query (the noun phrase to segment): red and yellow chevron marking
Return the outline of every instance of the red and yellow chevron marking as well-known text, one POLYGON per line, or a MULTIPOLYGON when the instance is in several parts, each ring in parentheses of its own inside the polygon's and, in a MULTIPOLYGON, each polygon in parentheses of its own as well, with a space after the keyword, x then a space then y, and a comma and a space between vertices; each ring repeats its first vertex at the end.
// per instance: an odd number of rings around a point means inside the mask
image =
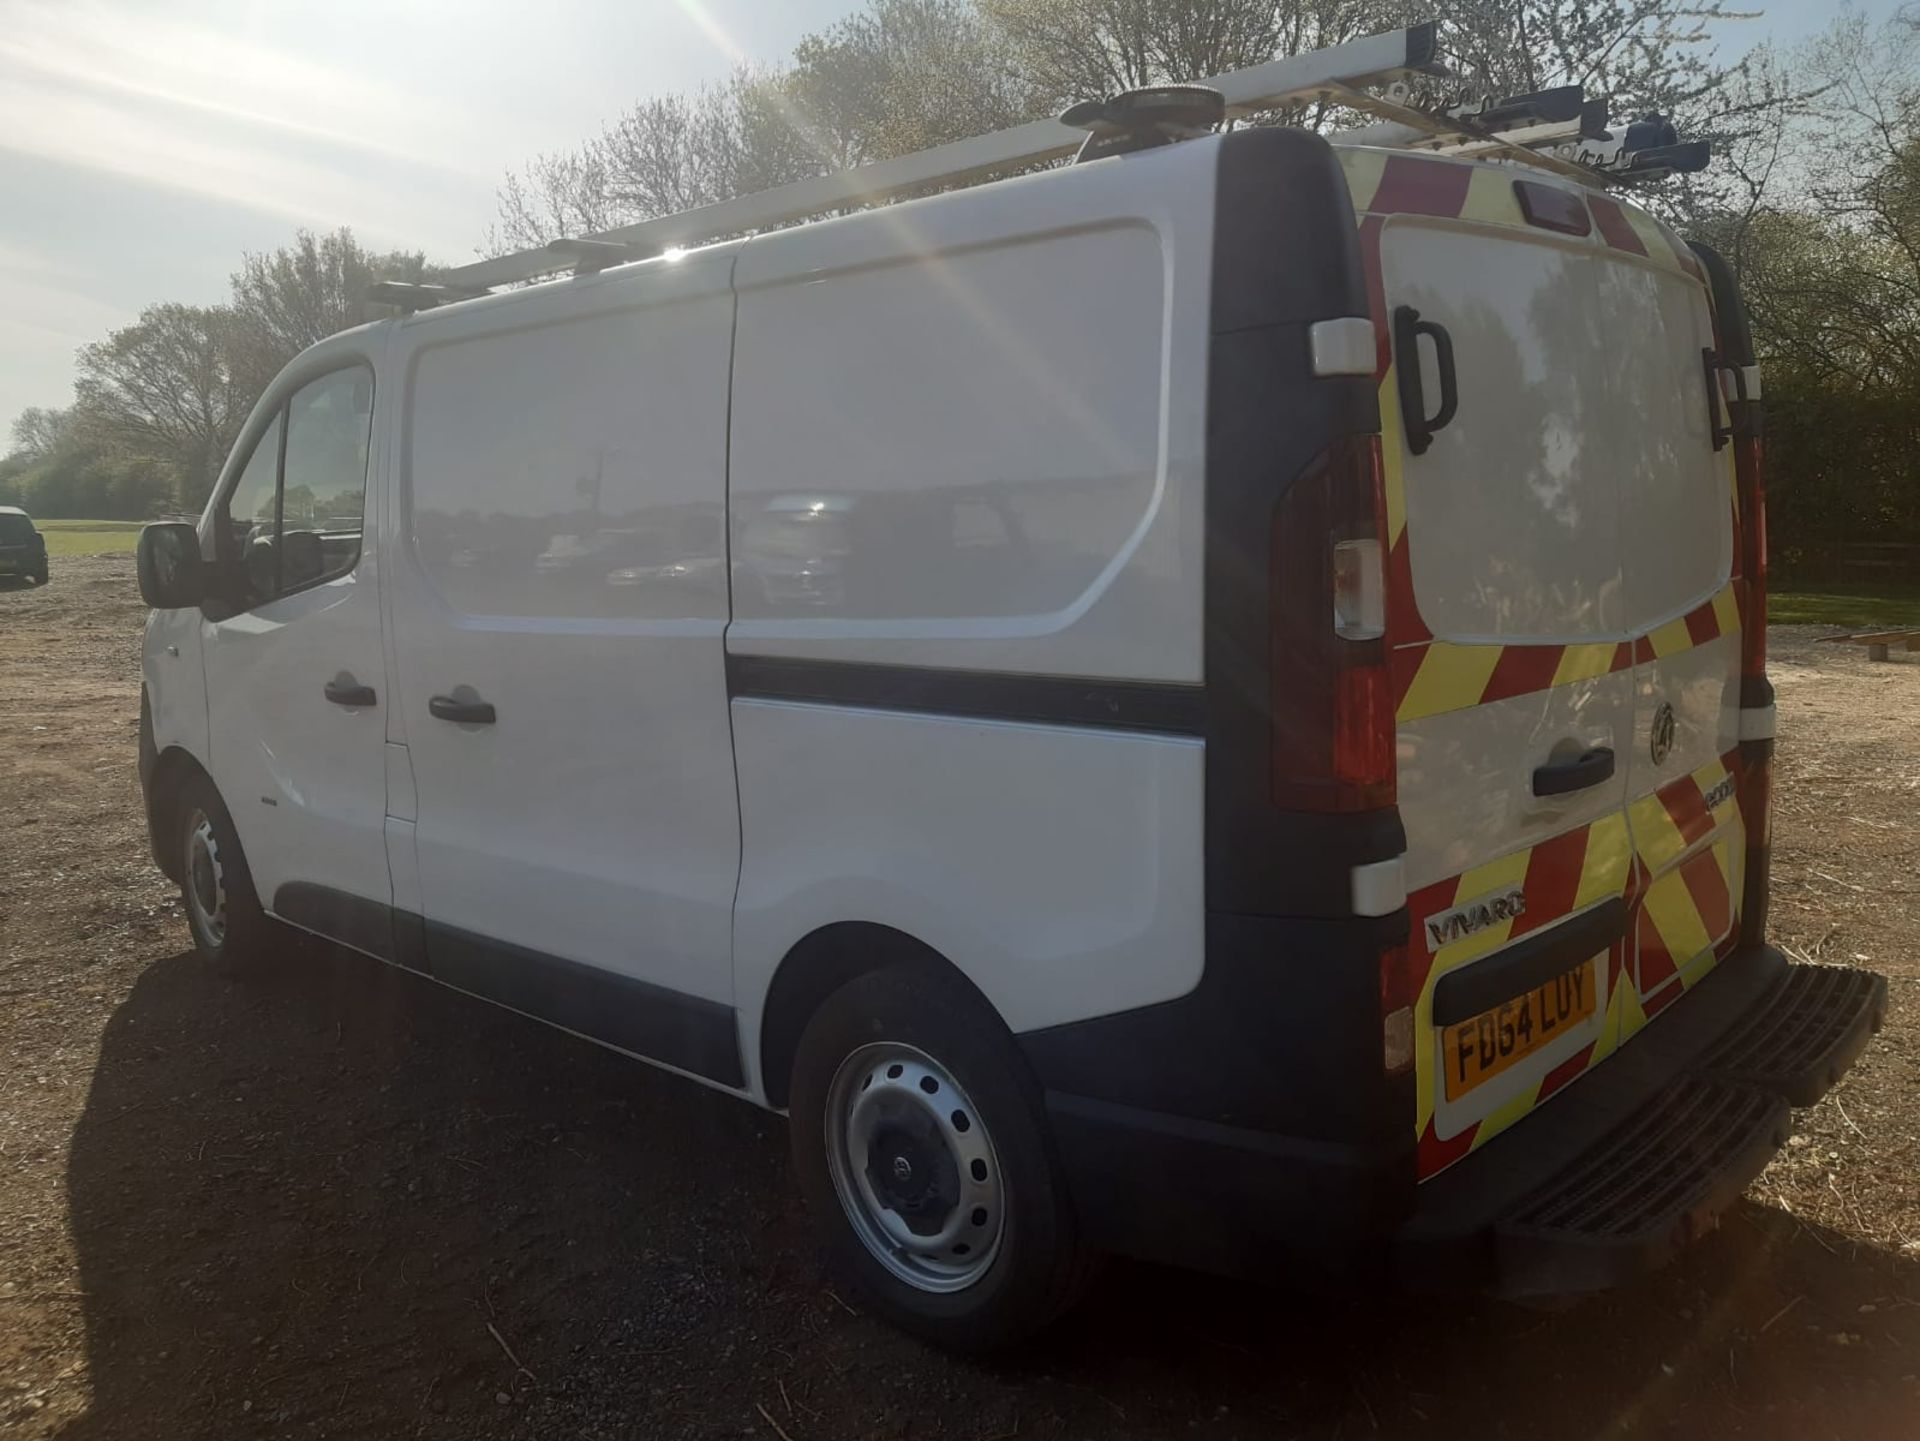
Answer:
POLYGON ((1411 962, 1421 987, 1415 1013, 1415 1053, 1427 1059, 1416 1068, 1418 1175, 1424 1180, 1484 1144, 1614 1051, 1708 972, 1735 942, 1745 857, 1745 835, 1735 794, 1709 809, 1705 798, 1735 771, 1737 752, 1730 752, 1612 814, 1420 890, 1409 897, 1411 962), (1512 940, 1616 895, 1631 908, 1628 935, 1602 956, 1604 1010, 1595 1039, 1486 1116, 1444 1139, 1436 1133, 1437 1073, 1432 1060, 1438 1042, 1430 1008, 1437 977, 1488 955, 1512 940), (1429 955, 1424 923, 1429 916, 1519 883, 1528 905, 1523 915, 1464 937, 1429 955))
MULTIPOLYGON (((1616 813, 1423 888, 1408 899, 1411 928, 1409 960, 1420 988, 1415 1010, 1415 1053, 1430 1060, 1416 1067, 1419 1175, 1430 1176, 1505 1128, 1613 1049, 1606 1041, 1614 1029, 1610 1019, 1602 1022, 1598 1040, 1488 1116, 1444 1141, 1434 1134, 1437 1076, 1430 1059, 1436 1048, 1436 1029, 1432 1022, 1432 996, 1438 978, 1534 930, 1614 896, 1625 894, 1636 868, 1625 815, 1616 813), (1430 952, 1424 935, 1428 916, 1515 885, 1523 886, 1528 903, 1523 915, 1497 923, 1430 952)), ((1615 945, 1605 961, 1604 986, 1609 1002, 1620 987, 1624 947, 1615 945)))
POLYGON ((1731 752, 1631 803, 1628 810, 1640 873, 1648 877, 1634 921, 1635 969, 1640 1006, 1624 1018, 1623 1041, 1705 975, 1734 944, 1745 869, 1746 841, 1736 787, 1721 787, 1730 776, 1737 777, 1737 752, 1731 752), (1727 792, 1710 811, 1705 799, 1719 787, 1727 792))
MULTIPOLYGON (((1395 685, 1397 721, 1404 722, 1565 685, 1628 669, 1632 665, 1670 656, 1740 630, 1740 613, 1734 585, 1729 582, 1715 596, 1633 641, 1542 645, 1459 644, 1429 640, 1405 643, 1390 651, 1390 666, 1395 685)), ((1389 573, 1390 597, 1396 579, 1389 573)))

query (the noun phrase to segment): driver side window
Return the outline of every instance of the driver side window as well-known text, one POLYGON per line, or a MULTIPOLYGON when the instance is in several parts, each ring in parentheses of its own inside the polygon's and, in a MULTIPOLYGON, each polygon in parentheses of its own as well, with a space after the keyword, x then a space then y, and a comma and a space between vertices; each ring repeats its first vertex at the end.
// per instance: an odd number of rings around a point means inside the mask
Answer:
POLYGON ((232 491, 215 515, 214 558, 233 582, 232 597, 240 609, 250 609, 278 593, 277 558, 280 526, 278 512, 282 418, 278 416, 262 434, 232 491))
POLYGON ((348 573, 357 564, 361 549, 373 382, 369 368, 356 364, 323 375, 289 394, 261 436, 232 488, 216 510, 212 534, 214 558, 228 582, 228 594, 238 610, 249 610, 277 597, 348 573))

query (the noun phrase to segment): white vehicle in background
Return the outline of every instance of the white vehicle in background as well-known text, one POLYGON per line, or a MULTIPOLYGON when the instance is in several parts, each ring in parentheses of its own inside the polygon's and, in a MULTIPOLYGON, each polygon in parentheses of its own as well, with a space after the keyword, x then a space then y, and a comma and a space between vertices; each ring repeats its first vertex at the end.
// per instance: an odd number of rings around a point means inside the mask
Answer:
POLYGON ((151 526, 139 556, 148 600, 141 766, 157 862, 182 885, 197 947, 216 963, 272 963, 271 917, 791 1115, 796 1171, 823 1226, 883 1313, 942 1344, 983 1347, 1023 1336, 1065 1308, 1103 1250, 1285 1280, 1579 1292, 1656 1262, 1731 1203, 1806 1105, 1851 1065, 1886 1006, 1878 976, 1790 964, 1765 942, 1772 698, 1765 674, 1758 375, 1727 268, 1604 187, 1702 157, 1655 128, 1617 135, 1565 93, 1426 118, 1365 88, 1427 69, 1433 33, 1423 26, 1214 81, 1233 110, 1328 93, 1384 114, 1386 147, 1269 128, 1209 134, 1219 98, 1158 91, 1068 113, 1093 135, 1078 164, 778 231, 776 221, 1055 154, 1078 134, 1051 122, 457 274, 447 287, 385 287, 412 312, 330 338, 298 358, 262 398, 199 526, 151 526), (566 278, 489 295, 481 288, 566 267, 566 278), (632 259, 742 230, 753 237, 632 259))

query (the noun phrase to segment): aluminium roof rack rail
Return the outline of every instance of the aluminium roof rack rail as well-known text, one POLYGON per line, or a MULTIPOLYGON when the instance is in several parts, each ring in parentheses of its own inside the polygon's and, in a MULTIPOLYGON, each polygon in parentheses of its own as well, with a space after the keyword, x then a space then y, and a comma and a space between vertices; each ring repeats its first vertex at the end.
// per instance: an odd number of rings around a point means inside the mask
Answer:
POLYGON ((1594 185, 1651 182, 1675 173, 1701 171, 1711 158, 1709 141, 1681 142, 1670 120, 1655 113, 1618 127, 1611 124, 1605 100, 1586 100, 1582 86, 1572 84, 1529 95, 1457 105, 1437 112, 1417 109, 1406 103, 1403 91, 1384 97, 1358 97, 1352 106, 1381 117, 1373 124, 1330 136, 1336 142, 1421 150, 1453 156, 1511 158, 1562 173, 1594 185))
POLYGON ((365 290, 364 297, 367 302, 390 305, 409 313, 456 301, 475 298, 488 293, 487 288, 455 284, 432 284, 384 280, 371 283, 365 290))
MULTIPOLYGON (((1087 138, 1086 131, 1050 118, 813 178, 585 237, 592 242, 626 246, 635 258, 769 228, 839 210, 869 206, 927 186, 959 184, 1075 153, 1087 138)), ((1318 98, 1328 86, 1364 87, 1442 72, 1437 64, 1437 26, 1429 22, 1270 62, 1197 82, 1222 94, 1227 118, 1318 98)), ((544 246, 455 268, 444 277, 446 284, 481 289, 528 280, 575 268, 572 258, 544 246)))
POLYGON ((567 271, 576 274, 846 210, 871 206, 929 187, 956 186, 1087 150, 1090 157, 1131 143, 1110 133, 1143 122, 1156 107, 1174 122, 1157 144, 1193 123, 1179 107, 1193 107, 1207 91, 1206 113, 1226 120, 1300 103, 1329 103, 1375 117, 1375 124, 1329 137, 1337 141, 1509 159, 1599 186, 1652 179, 1706 164, 1706 143, 1680 144, 1670 125, 1655 116, 1611 132, 1603 101, 1587 101, 1578 85, 1434 111, 1416 105, 1411 82, 1447 77, 1437 58, 1437 25, 1426 22, 1209 78, 1192 87, 1160 87, 1070 109, 1064 119, 1045 119, 637 223, 468 264, 445 273, 440 287, 404 287, 447 293, 417 300, 409 309, 567 271))

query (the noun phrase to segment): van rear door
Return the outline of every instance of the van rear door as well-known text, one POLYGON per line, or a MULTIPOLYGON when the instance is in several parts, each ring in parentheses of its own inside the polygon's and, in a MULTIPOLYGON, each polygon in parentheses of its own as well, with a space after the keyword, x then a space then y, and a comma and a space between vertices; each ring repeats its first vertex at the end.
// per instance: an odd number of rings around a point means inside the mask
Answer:
MULTIPOLYGON (((1622 493, 1624 588, 1634 631, 1634 717, 1627 766, 1629 823, 1637 857, 1632 938, 1634 987, 1622 997, 1620 1040, 1625 1040, 1704 975, 1736 943, 1745 864, 1745 835, 1736 798, 1740 712, 1741 620, 1733 585, 1735 478, 1714 326, 1702 272, 1619 263, 1601 270, 1601 303, 1623 336, 1638 337, 1643 360, 1662 367, 1668 380, 1636 372, 1621 385, 1623 408, 1648 420, 1622 433, 1616 477, 1622 493)), ((1603 226, 1622 243, 1653 223, 1640 216, 1632 231, 1603 226)), ((1629 214, 1597 196, 1592 204, 1629 214)))
POLYGON ((1388 516, 1389 638, 1397 699, 1399 805, 1406 830, 1414 977, 1421 1175, 1431 1175, 1503 1129, 1612 1051, 1640 1013, 1634 938, 1641 883, 1629 815, 1636 796, 1712 759, 1726 673, 1659 672, 1672 625, 1726 585, 1728 486, 1713 490, 1702 350, 1712 344, 1704 290, 1677 243, 1650 220, 1568 185, 1505 167, 1363 150, 1344 151, 1380 337, 1383 464, 1388 516), (1638 691, 1636 653, 1646 651, 1654 690, 1679 688, 1674 741, 1658 773, 1637 761, 1659 701, 1638 691))

